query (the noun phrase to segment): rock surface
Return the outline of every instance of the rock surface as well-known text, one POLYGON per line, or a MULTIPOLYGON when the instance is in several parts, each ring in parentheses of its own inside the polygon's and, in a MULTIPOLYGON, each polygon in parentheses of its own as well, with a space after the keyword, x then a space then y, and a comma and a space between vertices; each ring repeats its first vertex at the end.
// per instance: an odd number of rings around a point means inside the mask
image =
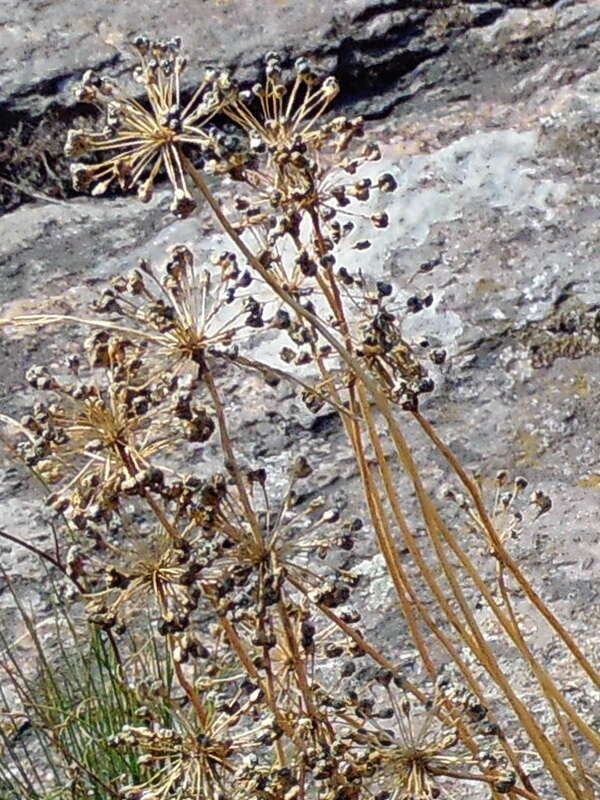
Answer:
MULTIPOLYGON (((202 3, 202 14, 189 21, 185 3, 148 3, 143 15, 117 3, 107 22, 103 4, 65 2, 17 11, 1 62, 6 118, 33 120, 51 106, 68 108, 70 83, 88 66, 104 66, 118 76, 125 68, 115 49, 135 31, 182 34, 201 60, 237 64, 244 78, 255 75, 262 51, 275 48, 291 56, 311 51, 346 84, 340 103, 379 120, 369 130, 381 143, 385 161, 376 167, 394 174, 400 187, 386 206, 391 223, 359 257, 366 273, 393 281, 401 309, 409 296, 433 293, 432 306, 406 318, 404 333, 416 344, 424 338, 449 350, 448 364, 436 374, 436 390, 422 408, 458 456, 488 484, 499 467, 521 475, 551 496, 553 507, 510 546, 538 590, 579 639, 594 662, 600 662, 600 458, 600 324, 594 321, 600 302, 600 132, 600 4, 589 2, 528 3, 506 2, 444 4, 347 0, 334 4, 263 1, 202 3)), ((129 268, 139 255, 160 259, 168 243, 191 242, 200 254, 222 248, 222 239, 206 212, 186 221, 172 220, 167 193, 159 191, 149 207, 132 198, 101 200, 79 197, 65 201, 26 203, 0 218, 1 315, 27 311, 77 312, 108 278, 129 268)), ((317 477, 336 503, 354 505, 361 490, 338 423, 332 414, 310 415, 288 390, 265 388, 261 381, 239 375, 230 383, 230 412, 237 421, 236 437, 248 460, 261 458, 282 481, 289 452, 308 452, 320 466, 317 477)), ((22 376, 30 363, 59 361, 77 345, 75 329, 2 335, 0 357, 2 412, 19 415, 32 399, 22 376)), ((400 638, 392 591, 374 547, 363 544, 358 564, 366 576, 367 631, 386 649, 400 638)), ((3 528, 27 532, 33 543, 45 541, 44 520, 25 476, 7 461, 0 477, 3 528)), ((45 593, 35 586, 40 570, 31 556, 2 542, 4 565, 38 610, 44 609, 45 593)), ((415 424, 406 418, 407 431, 435 491, 449 478, 445 464, 433 459, 415 424)), ((558 674, 569 666, 557 660, 543 627, 533 622, 538 656, 558 674)), ((589 715, 600 717, 596 698, 590 698, 589 715)), ((5 591, 0 601, 6 615, 12 602, 5 591)), ((349 248, 343 255, 353 264, 357 253, 349 248)), ((208 447, 198 459, 217 457, 208 447)))
MULTIPOLYGON (((459 36, 472 27, 489 26, 514 7, 524 10, 553 4, 536 0, 456 3, 452 2, 396 0, 345 0, 340 3, 323 3, 313 0, 297 3, 290 0, 204 0, 194 14, 183 0, 148 0, 143 11, 129 4, 112 5, 108 14, 105 2, 86 0, 76 5, 70 0, 50 4, 42 3, 22 4, 16 7, 3 0, 0 8, 3 13, 4 38, 1 50, 0 80, 7 112, 39 115, 52 104, 69 105, 73 102, 68 90, 87 68, 108 69, 121 74, 125 66, 120 54, 124 44, 135 34, 144 33, 154 37, 185 36, 186 45, 196 54, 188 79, 196 80, 201 64, 217 62, 240 68, 242 77, 256 76, 264 52, 275 49, 291 56, 313 53, 335 65, 340 78, 355 77, 346 93, 370 95, 375 108, 382 87, 378 80, 390 85, 412 72, 420 64, 444 51, 455 34, 459 36)), ((528 26, 528 16, 514 19, 528 26)))

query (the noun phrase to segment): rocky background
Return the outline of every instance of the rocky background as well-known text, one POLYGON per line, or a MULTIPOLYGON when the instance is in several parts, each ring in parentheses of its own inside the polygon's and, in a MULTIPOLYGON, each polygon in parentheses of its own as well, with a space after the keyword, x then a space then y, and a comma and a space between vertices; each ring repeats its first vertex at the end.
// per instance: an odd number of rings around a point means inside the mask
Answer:
MULTIPOLYGON (((81 312, 92 293, 142 255, 159 259, 167 245, 184 240, 203 254, 223 241, 206 214, 181 222, 170 217, 168 190, 159 191, 148 208, 134 197, 90 198, 72 195, 61 147, 67 126, 90 109, 74 105, 71 89, 89 66, 122 79, 131 63, 121 48, 133 34, 181 35, 193 61, 188 80, 207 62, 228 65, 245 81, 258 77, 263 53, 274 49, 291 58, 306 54, 337 77, 342 87, 336 110, 367 117, 371 136, 381 142, 385 163, 377 168, 394 172, 400 188, 387 209, 392 224, 367 252, 349 254, 369 274, 393 280, 401 306, 410 295, 433 294, 434 304, 416 316, 407 315, 405 333, 420 348, 424 338, 447 349, 449 357, 423 410, 464 463, 487 480, 501 467, 522 475, 552 498, 552 508, 513 545, 526 573, 592 657, 600 660, 600 321, 600 67, 600 3, 595 0, 464 2, 418 0, 206 0, 192 4, 178 0, 107 4, 95 0, 13 3, 1 0, 3 31, 0 47, 0 192, 5 212, 0 218, 1 316, 28 311, 81 312)), ((290 452, 304 452, 320 463, 317 480, 337 503, 353 505, 358 493, 357 477, 334 414, 310 415, 286 389, 266 390, 263 383, 239 374, 231 379, 230 402, 239 444, 249 460, 260 459, 280 471, 290 452)), ((1 412, 20 415, 31 400, 23 375, 29 364, 60 362, 66 351, 77 349, 76 332, 40 331, 3 334, 0 342, 1 412)), ((0 525, 42 546, 48 530, 35 490, 20 469, 5 459, 0 474, 0 525)), ((379 557, 366 543, 360 554, 371 630, 382 646, 402 657, 398 613, 379 557)), ((30 555, 0 541, 3 566, 38 614, 48 607, 39 567, 30 555)), ((407 429, 435 490, 448 478, 443 463, 429 460, 424 440, 407 420, 407 429)), ((568 669, 532 620, 540 658, 559 673, 568 669)), ((5 624, 16 626, 10 595, 0 586, 0 603, 5 624)), ((597 698, 589 698, 589 713, 600 720, 597 698)), ((197 454, 199 462, 214 457, 209 448, 197 454)))

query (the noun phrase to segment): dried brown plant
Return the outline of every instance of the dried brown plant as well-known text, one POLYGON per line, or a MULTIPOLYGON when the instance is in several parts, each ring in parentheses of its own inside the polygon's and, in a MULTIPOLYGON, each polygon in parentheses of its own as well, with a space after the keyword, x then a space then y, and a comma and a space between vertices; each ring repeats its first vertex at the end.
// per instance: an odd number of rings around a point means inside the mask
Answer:
MULTIPOLYGON (((30 372, 30 385, 54 396, 14 425, 22 438, 15 451, 53 488, 47 503, 64 518, 65 549, 50 561, 76 581, 92 622, 107 632, 124 674, 146 663, 148 648, 164 648, 159 711, 141 704, 139 717, 110 738, 111 746, 136 752, 136 773, 110 782, 79 765, 79 774, 110 796, 139 800, 242 800, 422 800, 457 796, 592 800, 594 787, 586 759, 600 751, 600 737, 559 675, 539 660, 512 600, 514 595, 569 658, 584 692, 600 689, 598 670, 525 575, 510 549, 518 530, 533 523, 520 507, 527 480, 498 473, 491 502, 422 413, 420 398, 434 388, 428 365, 403 334, 403 318, 431 304, 432 298, 412 298, 403 310, 396 301, 394 287, 338 263, 340 241, 352 241, 354 216, 369 219, 374 235, 389 223, 384 209, 365 212, 362 202, 398 189, 394 175, 360 173, 380 156, 376 143, 353 150, 363 120, 323 116, 332 108, 339 87, 301 59, 289 75, 281 58, 267 54, 265 81, 246 91, 226 71, 210 70, 188 101, 182 98, 180 41, 154 42, 141 38, 134 43, 141 63, 134 73, 147 97, 142 103, 100 78, 86 74, 79 96, 103 107, 108 125, 100 134, 74 131, 66 146, 72 156, 102 153, 106 160, 74 165, 75 185, 102 194, 114 181, 148 199, 163 169, 174 189, 173 212, 182 217, 195 209, 194 189, 207 201, 233 248, 200 268, 189 245, 174 246, 162 271, 143 260, 128 276, 115 278, 94 304, 88 319, 43 315, 5 319, 6 326, 75 322, 93 329, 86 348, 92 377, 68 384, 48 367, 30 372), (255 371, 271 386, 287 380, 312 412, 327 405, 338 413, 361 481, 364 523, 314 495, 305 500, 297 490, 313 471, 305 455, 291 459, 285 478, 260 464, 249 466, 232 430, 224 378, 235 367, 255 371), (384 560, 413 650, 427 681, 416 686, 360 629, 360 576, 348 561, 356 539, 372 535, 384 560), (458 485, 436 498, 407 440, 410 423, 426 436, 429 458, 443 457, 458 485), (182 473, 176 457, 211 440, 221 452, 222 471, 182 473), (506 654, 524 665, 553 724, 545 728, 514 681, 506 654), (231 219, 207 186, 203 171, 232 178, 236 191, 231 219), (284 338, 277 356, 260 362, 247 350, 248 339, 266 331, 284 338), (135 621, 143 607, 151 616, 152 636, 141 644, 135 621), (523 738, 543 779, 539 787, 519 749, 523 738), (236 136, 210 127, 217 112, 240 129, 236 136)), ((539 517, 552 501, 539 490, 531 498, 539 517)), ((428 356, 441 366, 446 354, 437 347, 428 356)), ((353 242, 357 251, 370 247, 370 238, 353 242)))

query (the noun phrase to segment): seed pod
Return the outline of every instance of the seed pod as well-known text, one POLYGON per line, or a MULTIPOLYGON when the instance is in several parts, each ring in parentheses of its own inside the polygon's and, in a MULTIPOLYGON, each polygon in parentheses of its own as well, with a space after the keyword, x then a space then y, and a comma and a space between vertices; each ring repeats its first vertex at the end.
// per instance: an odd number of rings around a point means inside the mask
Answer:
POLYGON ((304 456, 300 455, 295 460, 292 469, 292 477, 295 479, 300 479, 305 478, 312 474, 313 470, 307 460, 304 456))
POLYGON ((306 620, 301 623, 301 642, 302 646, 306 651, 312 648, 314 644, 314 638, 316 630, 315 625, 310 620, 306 620))
POLYGON ((517 476, 515 479, 515 487, 517 491, 521 491, 525 489, 527 487, 528 483, 527 479, 521 476, 517 476))
POLYGON ((392 192, 396 190, 398 186, 396 179, 389 173, 385 173, 379 176, 377 184, 380 190, 386 192, 392 192))
POLYGON ((504 777, 496 781, 491 785, 494 791, 500 794, 506 794, 510 792, 514 787, 516 783, 516 774, 511 772, 504 777))
POLYGON ((301 396, 302 400, 306 406, 311 412, 315 414, 319 412, 325 403, 324 399, 312 391, 307 389, 302 392, 301 396))

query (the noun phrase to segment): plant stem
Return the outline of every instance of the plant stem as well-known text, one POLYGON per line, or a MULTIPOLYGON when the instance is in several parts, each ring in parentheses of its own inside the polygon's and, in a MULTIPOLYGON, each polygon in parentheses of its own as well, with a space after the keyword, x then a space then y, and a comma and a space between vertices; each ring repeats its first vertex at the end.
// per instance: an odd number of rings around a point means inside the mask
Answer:
POLYGON ((475 505, 481 520, 493 545, 496 557, 502 560, 532 603, 553 629, 560 636, 597 688, 600 688, 600 674, 591 664, 571 636, 533 589, 514 560, 504 547, 485 508, 480 492, 475 481, 471 478, 447 445, 443 442, 427 419, 417 411, 413 415, 427 435, 444 456, 468 491, 475 505))

